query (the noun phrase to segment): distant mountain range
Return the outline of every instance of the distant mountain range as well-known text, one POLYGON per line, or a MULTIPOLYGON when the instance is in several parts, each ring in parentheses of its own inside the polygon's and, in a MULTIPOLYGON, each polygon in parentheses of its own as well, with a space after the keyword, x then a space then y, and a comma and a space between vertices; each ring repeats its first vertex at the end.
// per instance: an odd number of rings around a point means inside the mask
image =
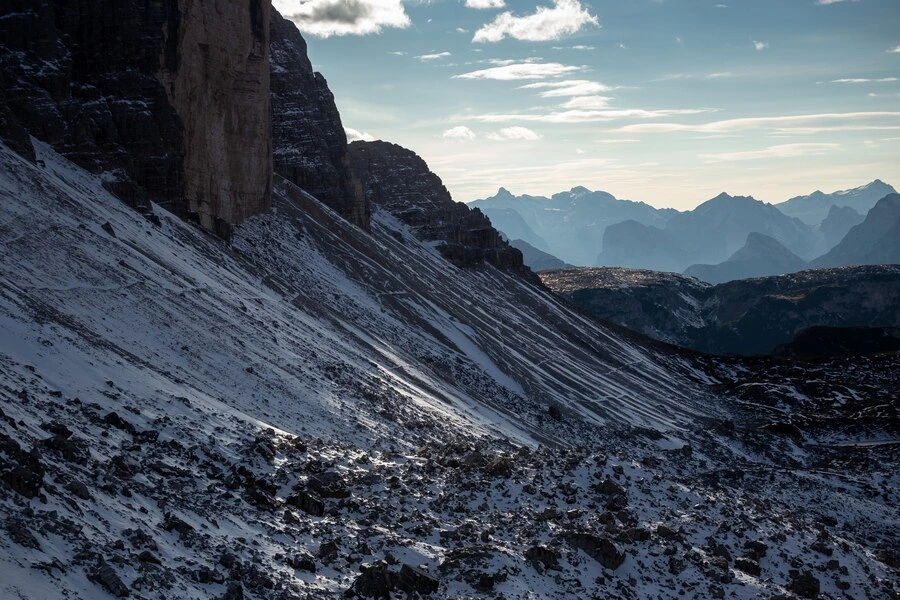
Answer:
POLYGON ((877 254, 881 262, 900 262, 900 253, 887 239, 876 247, 868 243, 890 229, 893 207, 884 206, 877 222, 863 227, 838 253, 831 255, 854 227, 862 225, 866 214, 883 198, 896 193, 893 187, 878 179, 862 187, 826 194, 819 191, 774 205, 746 196, 733 196, 723 193, 684 213, 671 209, 657 209, 645 203, 618 199, 610 194, 579 187, 549 197, 516 195, 501 187, 496 195, 470 204, 481 209, 510 240, 519 240, 543 254, 525 252, 525 263, 537 270, 548 268, 548 256, 573 265, 625 267, 684 273, 715 283, 746 277, 775 275, 813 266, 832 266, 842 264, 871 264, 877 254), (542 262, 529 262, 529 255, 542 262))
POLYGON ((846 235, 827 253, 809 262, 796 255, 774 238, 754 232, 748 235, 746 244, 726 261, 714 265, 700 264, 694 265, 685 270, 686 274, 713 284, 726 282, 732 280, 792 273, 809 267, 818 268, 878 264, 900 264, 900 194, 891 194, 878 201, 865 218, 861 217, 851 208, 833 206, 823 225, 841 218, 840 229, 847 227, 846 235), (857 218, 862 222, 853 224, 857 218))
POLYGON ((538 272, 546 270, 572 268, 573 266, 561 260, 550 254, 538 249, 521 239, 516 239, 509 242, 511 246, 521 251, 523 258, 523 262, 530 267, 533 271, 538 272))
POLYGON ((747 237, 746 244, 726 261, 715 265, 697 264, 687 268, 685 274, 713 284, 721 283, 737 279, 784 274, 802 270, 808 263, 795 254, 774 238, 760 233, 752 232, 747 237))
POLYGON ((776 205, 779 210, 789 216, 797 218, 811 226, 815 226, 821 223, 828 215, 831 206, 850 207, 860 214, 865 214, 883 197, 896 191, 893 187, 877 179, 861 187, 836 192, 829 194, 817 191, 805 196, 798 196, 776 205))
POLYGON ((618 199, 606 192, 589 190, 583 187, 575 187, 568 191, 557 193, 550 197, 522 195, 517 197, 503 187, 493 197, 471 202, 470 206, 480 208, 491 220, 494 226, 505 233, 511 240, 520 239, 538 249, 549 253, 566 262, 577 265, 593 264, 602 249, 603 236, 607 227, 628 220, 634 220, 642 224, 661 227, 678 212, 673 209, 657 209, 645 203, 618 199))
POLYGON ((861 264, 875 264, 900 263, 900 195, 893 193, 881 199, 868 213, 864 221, 850 229, 844 238, 827 253, 811 263, 815 267, 845 266, 861 264))

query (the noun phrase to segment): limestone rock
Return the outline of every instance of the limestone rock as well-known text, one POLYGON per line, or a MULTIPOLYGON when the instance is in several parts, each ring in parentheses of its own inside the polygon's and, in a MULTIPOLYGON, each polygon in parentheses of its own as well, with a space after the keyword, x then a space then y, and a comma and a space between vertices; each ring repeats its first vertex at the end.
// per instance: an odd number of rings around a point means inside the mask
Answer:
POLYGON ((362 185, 367 201, 374 207, 381 207, 411 227, 419 239, 444 242, 438 248, 443 256, 458 267, 475 267, 487 262, 501 269, 518 272, 537 282, 537 277, 524 265, 521 252, 508 244, 492 226, 490 220, 478 209, 471 209, 463 203, 455 202, 439 177, 430 171, 426 163, 413 152, 394 144, 379 141, 373 142, 356 141, 349 145, 352 172, 362 185))
POLYGON ((313 69, 307 54, 307 45, 296 26, 273 10, 271 18, 271 98, 273 113, 272 125, 275 172, 302 188, 332 208, 349 221, 365 229, 369 227, 369 208, 361 188, 350 173, 346 135, 331 92, 324 77, 313 69))
POLYGON ((209 0, 178 0, 179 23, 174 27, 170 24, 166 31, 167 50, 175 45, 175 58, 169 59, 159 75, 171 104, 183 121, 183 208, 191 216, 197 218, 204 229, 227 235, 231 226, 266 208, 271 200, 272 151, 270 130, 271 118, 269 91, 269 24, 270 2, 263 0, 228 4, 209 0))
POLYGON ((194 216, 205 229, 227 235, 231 225, 269 206, 271 183, 271 148, 268 51, 269 0, 253 0, 243 3, 223 3, 210 0, 166 0, 157 2, 88 0, 76 3, 39 0, 13 3, 0 22, 0 135, 22 154, 34 158, 21 129, 46 142, 69 159, 95 173, 105 172, 105 185, 128 204, 146 212, 152 200, 184 217, 194 216))

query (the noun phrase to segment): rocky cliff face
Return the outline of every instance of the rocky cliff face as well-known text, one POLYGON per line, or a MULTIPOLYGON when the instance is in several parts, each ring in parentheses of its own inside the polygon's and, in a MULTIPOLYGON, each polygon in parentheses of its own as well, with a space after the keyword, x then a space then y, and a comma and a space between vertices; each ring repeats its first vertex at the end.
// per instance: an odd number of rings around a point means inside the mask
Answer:
POLYGON ((269 92, 269 0, 251 0, 247 2, 216 2, 212 0, 178 0, 179 22, 166 27, 166 46, 176 48, 174 57, 167 56, 159 77, 164 84, 170 102, 182 119, 184 151, 183 170, 183 208, 198 219, 204 229, 227 233, 231 226, 268 207, 271 195, 272 149, 270 133, 271 119, 269 92))
POLYGON ((107 186, 133 207, 146 207, 152 199, 184 217, 195 216, 204 228, 226 234, 230 225, 268 205, 271 185, 267 49, 269 0, 252 0, 248 3, 215 3, 210 0, 123 1, 89 0, 75 3, 58 0, 16 0, 4 2, 4 18, 0 20, 0 82, 4 91, 0 101, 0 134, 28 156, 30 144, 24 131, 48 142, 73 161, 104 177, 107 186))
POLYGON ((470 267, 488 262, 502 269, 515 271, 535 277, 523 263, 522 253, 508 244, 481 211, 454 201, 438 176, 431 172, 425 162, 413 152, 397 145, 384 142, 366 142, 356 141, 349 145, 349 155, 354 176, 360 181, 367 200, 372 206, 382 207, 399 219, 413 228, 420 239, 444 242, 438 248, 442 255, 457 266, 470 267))
POLYGON ((351 178, 347 149, 347 140, 334 99, 323 76, 314 71, 308 58, 306 42, 294 24, 272 10, 271 27, 271 98, 274 118, 273 122, 274 170, 279 174, 333 208, 350 222, 367 229, 369 222, 369 210, 360 186, 351 178))
POLYGON ((788 343, 801 331, 815 326, 838 327, 900 327, 900 268, 888 264, 845 268, 808 270, 786 275, 733 281, 713 286, 680 275, 623 269, 583 269, 543 272, 540 277, 547 286, 566 297, 590 315, 614 322, 654 338, 711 354, 759 355, 772 353, 779 345, 788 343))

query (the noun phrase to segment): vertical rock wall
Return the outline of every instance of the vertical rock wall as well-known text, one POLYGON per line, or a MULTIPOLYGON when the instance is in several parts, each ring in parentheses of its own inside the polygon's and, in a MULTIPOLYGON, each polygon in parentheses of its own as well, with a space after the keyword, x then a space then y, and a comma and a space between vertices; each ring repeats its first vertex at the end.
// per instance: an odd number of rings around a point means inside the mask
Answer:
POLYGON ((51 144, 67 158, 96 173, 103 173, 108 186, 127 203, 142 209, 152 200, 185 217, 195 215, 204 228, 226 235, 231 225, 268 206, 271 183, 271 124, 269 94, 268 40, 270 0, 0 0, 0 137, 27 156, 30 145, 24 131, 51 144))
POLYGON ((19 140, 15 147, 23 148, 22 130, 53 145, 63 156, 96 173, 105 172, 104 178, 110 188, 132 206, 143 207, 150 199, 177 211, 181 188, 182 123, 156 77, 164 44, 164 29, 179 22, 176 2, 146 2, 139 0, 2 0, 0 4, 0 83, 4 92, 0 97, 7 142, 15 135, 19 140))
POLYGON ((268 207, 270 202, 272 169, 271 114, 269 94, 269 0, 178 0, 180 19, 176 27, 167 26, 163 67, 159 74, 172 105, 182 118, 184 135, 183 186, 183 207, 187 214, 198 219, 202 227, 226 236, 232 225, 268 207))
POLYGON ((307 45, 296 26, 273 10, 271 24, 271 85, 273 116, 274 171, 305 190, 335 210, 349 221, 365 229, 369 226, 369 208, 361 188, 351 175, 348 158, 347 139, 333 96, 323 76, 314 71, 307 54, 307 45))

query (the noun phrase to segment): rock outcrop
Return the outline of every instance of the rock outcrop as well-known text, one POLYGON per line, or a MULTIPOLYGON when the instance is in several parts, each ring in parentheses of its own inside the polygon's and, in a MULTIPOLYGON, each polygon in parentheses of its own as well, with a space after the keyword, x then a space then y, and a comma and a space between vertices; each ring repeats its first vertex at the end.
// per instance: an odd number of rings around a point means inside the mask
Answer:
POLYGON ((195 217, 204 228, 226 235, 231 225, 269 205, 271 182, 270 104, 268 94, 268 36, 269 0, 253 0, 248 3, 215 3, 209 0, 169 0, 157 2, 89 0, 70 4, 51 0, 22 1, 5 2, 4 18, 0 22, 0 82, 4 91, 0 101, 0 135, 27 156, 33 152, 24 131, 51 144, 68 158, 97 174, 103 172, 107 187, 132 206, 145 209, 154 200, 184 217, 195 217))
POLYGON ((323 76, 314 71, 307 55, 307 45, 296 26, 273 10, 271 20, 271 96, 273 116, 274 171, 334 209, 347 220, 365 229, 369 227, 369 209, 360 186, 351 177, 348 156, 346 135, 332 94, 323 76))
POLYGON ((681 275, 625 269, 591 268, 541 272, 544 284, 567 298, 588 314, 619 324, 653 338, 708 353, 753 355, 770 354, 780 345, 790 343, 800 331, 817 326, 836 328, 900 328, 900 267, 891 264, 827 269, 813 269, 785 275, 732 281, 713 286, 681 275))
POLYGON ((272 148, 270 129, 271 117, 269 90, 269 0, 224 3, 207 0, 179 0, 177 8, 179 17, 177 25, 169 24, 166 30, 166 48, 174 47, 175 58, 168 55, 159 76, 164 85, 170 101, 183 122, 183 211, 198 219, 202 228, 226 235, 231 226, 268 207, 271 196, 272 148))
POLYGON ((536 272, 546 270, 573 268, 573 265, 564 262, 556 257, 533 246, 526 241, 521 239, 513 239, 509 241, 511 246, 520 250, 523 255, 523 261, 527 266, 536 272))
POLYGON ((367 201, 374 207, 381 207, 412 228, 420 239, 444 242, 437 247, 444 257, 459 267, 473 267, 487 262, 505 270, 515 271, 536 279, 531 271, 523 264, 522 253, 508 244, 479 209, 470 209, 466 204, 455 202, 439 177, 429 170, 427 164, 413 152, 398 145, 380 141, 374 142, 357 141, 349 145, 349 152, 353 174, 361 182, 367 201))

